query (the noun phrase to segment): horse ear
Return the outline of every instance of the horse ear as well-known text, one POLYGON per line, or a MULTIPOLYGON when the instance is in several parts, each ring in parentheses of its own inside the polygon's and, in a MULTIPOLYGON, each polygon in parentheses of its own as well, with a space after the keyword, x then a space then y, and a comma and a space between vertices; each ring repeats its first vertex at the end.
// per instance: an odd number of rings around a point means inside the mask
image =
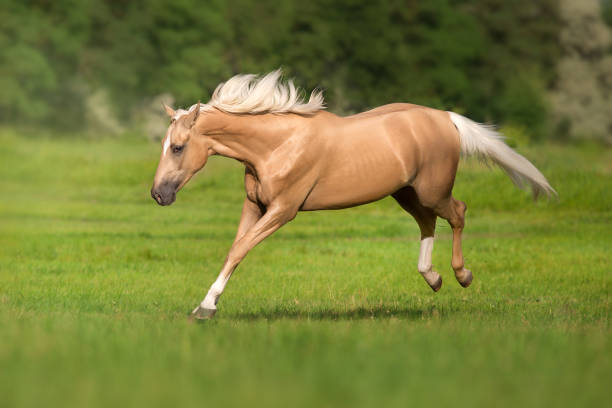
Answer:
POLYGON ((195 124, 200 114, 200 112, 201 104, 199 100, 195 108, 195 114, 191 123, 190 127, 193 127, 195 124))
POLYGON ((170 117, 174 117, 176 113, 172 108, 168 106, 164 103, 162 103, 163 106, 166 112, 170 117))

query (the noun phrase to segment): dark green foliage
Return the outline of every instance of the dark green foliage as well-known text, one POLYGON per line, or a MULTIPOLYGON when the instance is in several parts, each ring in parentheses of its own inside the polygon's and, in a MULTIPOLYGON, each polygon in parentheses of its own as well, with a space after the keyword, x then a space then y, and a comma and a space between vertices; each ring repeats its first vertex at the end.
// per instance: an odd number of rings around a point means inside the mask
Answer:
POLYGON ((205 101, 219 82, 238 72, 266 72, 281 66, 307 88, 322 87, 331 110, 345 114, 391 102, 404 101, 463 112, 480 121, 512 122, 539 133, 545 124, 547 111, 541 92, 552 83, 558 51, 557 41, 559 26, 555 0, 510 2, 499 0, 390 0, 373 2, 362 0, 262 1, 242 0, 201 2, 196 0, 80 1, 64 0, 40 1, 4 0, 0 9, 3 24, 0 28, 0 121, 30 121, 41 124, 83 126, 88 97, 100 89, 110 94, 114 113, 127 123, 146 101, 162 93, 171 93, 180 105, 192 104, 199 99, 205 101))
POLYGON ((611 27, 612 27, 612 1, 610 0, 601 0, 602 15, 605 22, 611 27))

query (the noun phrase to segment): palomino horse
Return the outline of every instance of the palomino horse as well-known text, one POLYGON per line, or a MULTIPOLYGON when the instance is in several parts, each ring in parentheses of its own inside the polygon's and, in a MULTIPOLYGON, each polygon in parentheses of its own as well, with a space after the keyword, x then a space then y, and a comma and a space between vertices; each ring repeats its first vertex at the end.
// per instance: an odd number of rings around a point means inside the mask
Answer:
POLYGON ((465 288, 472 282, 472 273, 464 267, 461 243, 466 205, 451 195, 460 155, 475 155, 491 160, 503 168, 518 186, 531 185, 534 195, 555 193, 545 178, 530 162, 503 143, 502 136, 489 127, 478 124, 458 114, 410 104, 396 103, 351 116, 341 117, 325 111, 321 93, 313 91, 307 103, 302 99, 291 81, 283 82, 279 70, 262 77, 239 74, 218 86, 207 104, 196 103, 187 110, 175 110, 165 107, 171 121, 163 142, 161 157, 150 194, 161 205, 171 205, 175 200, 176 194, 206 163, 209 156, 217 154, 235 159, 244 164, 246 195, 236 237, 221 271, 202 302, 192 313, 195 318, 210 318, 215 314, 217 302, 235 268, 252 248, 295 217, 297 212, 351 207, 375 201, 390 195, 416 219, 422 233, 418 270, 433 290, 438 292, 442 283, 440 275, 432 269, 432 255, 436 217, 443 217, 453 229, 452 264, 457 281, 465 288))

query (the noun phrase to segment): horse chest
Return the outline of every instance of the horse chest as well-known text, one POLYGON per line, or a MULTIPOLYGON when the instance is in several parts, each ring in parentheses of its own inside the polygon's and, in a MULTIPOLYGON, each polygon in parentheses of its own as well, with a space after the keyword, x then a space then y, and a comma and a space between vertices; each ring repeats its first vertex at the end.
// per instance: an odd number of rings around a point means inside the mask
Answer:
POLYGON ((272 195, 269 187, 267 188, 265 181, 263 182, 257 177, 255 172, 251 169, 247 168, 245 175, 245 189, 247 198, 252 202, 266 206, 270 203, 272 195))
POLYGON ((255 170, 248 165, 245 170, 245 189, 247 198, 252 202, 257 203, 259 202, 258 197, 258 190, 260 190, 260 184, 256 176, 255 170))

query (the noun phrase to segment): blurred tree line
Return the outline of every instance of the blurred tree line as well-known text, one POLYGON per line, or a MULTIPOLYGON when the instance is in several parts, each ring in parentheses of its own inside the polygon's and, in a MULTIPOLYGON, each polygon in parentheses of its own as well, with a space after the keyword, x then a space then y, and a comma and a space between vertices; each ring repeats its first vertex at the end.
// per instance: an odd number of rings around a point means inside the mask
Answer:
POLYGON ((218 83, 237 73, 264 73, 280 66, 304 88, 323 87, 330 110, 343 114, 352 113, 390 102, 406 101, 464 113, 479 121, 491 121, 519 128, 534 138, 595 137, 609 141, 612 125, 609 120, 611 57, 610 31, 604 22, 612 19, 608 0, 580 0, 572 3, 588 3, 588 7, 568 7, 572 0, 307 0, 1 0, 0 9, 0 120, 4 123, 27 123, 73 130, 98 125, 114 133, 148 118, 143 112, 159 108, 159 99, 173 100, 176 105, 189 105, 200 99, 205 102, 218 83), (580 32, 580 24, 597 24, 597 42, 588 35, 574 39, 574 32, 580 32), (586 78, 573 75, 577 63, 589 80, 588 91, 579 85, 586 78), (585 96, 600 107, 591 119, 585 96), (585 14, 591 16, 579 24, 574 20, 585 14), (582 126, 591 120, 600 122, 595 126, 582 126))

